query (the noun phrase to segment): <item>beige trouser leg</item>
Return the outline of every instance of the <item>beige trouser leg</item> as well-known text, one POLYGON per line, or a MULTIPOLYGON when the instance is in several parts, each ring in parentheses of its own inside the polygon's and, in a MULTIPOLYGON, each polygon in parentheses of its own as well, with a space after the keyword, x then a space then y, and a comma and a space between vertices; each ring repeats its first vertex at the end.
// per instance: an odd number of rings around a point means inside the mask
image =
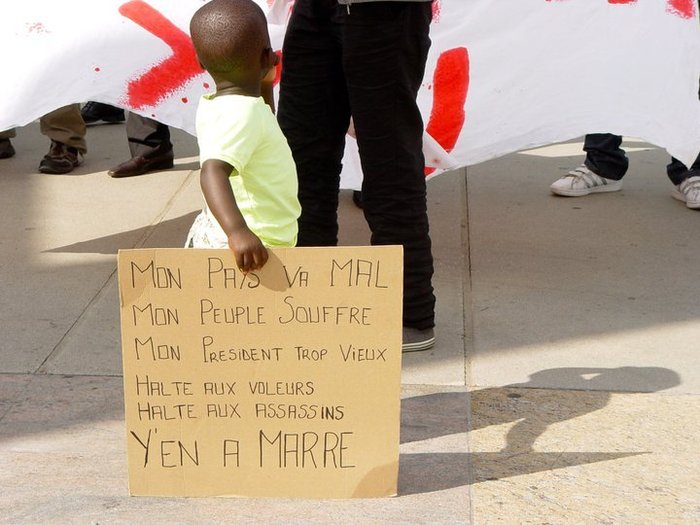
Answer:
POLYGON ((130 151, 132 157, 141 156, 151 156, 172 149, 172 145, 170 141, 170 134, 168 126, 152 119, 130 112, 126 122, 126 129, 130 151))
POLYGON ((0 140, 13 138, 16 136, 16 132, 14 128, 12 129, 11 129, 0 132, 0 140))
POLYGON ((51 139, 77 149, 84 154, 87 150, 85 137, 86 133, 86 127, 81 115, 79 104, 72 104, 53 111, 47 114, 40 119, 40 127, 41 133, 47 136, 51 139))

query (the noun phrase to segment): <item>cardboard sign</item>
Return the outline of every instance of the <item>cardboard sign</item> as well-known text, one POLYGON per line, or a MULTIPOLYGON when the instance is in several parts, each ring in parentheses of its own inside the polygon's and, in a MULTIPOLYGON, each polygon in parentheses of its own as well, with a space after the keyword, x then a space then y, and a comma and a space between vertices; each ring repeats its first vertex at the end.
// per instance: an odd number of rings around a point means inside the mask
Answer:
POLYGON ((119 251, 118 265, 120 296, 129 482, 131 495, 194 496, 221 496, 226 495, 325 498, 376 497, 397 494, 399 449, 402 287, 402 248, 391 247, 298 248, 270 250, 270 259, 261 271, 245 274, 239 271, 229 250, 164 249, 119 251))

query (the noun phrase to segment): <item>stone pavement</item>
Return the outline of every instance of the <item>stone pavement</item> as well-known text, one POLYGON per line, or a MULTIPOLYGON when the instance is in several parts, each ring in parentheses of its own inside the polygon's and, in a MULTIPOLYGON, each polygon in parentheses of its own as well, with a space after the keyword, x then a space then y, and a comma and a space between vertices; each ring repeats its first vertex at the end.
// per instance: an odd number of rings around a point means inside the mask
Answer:
MULTIPOLYGON (((429 182, 429 199, 436 265, 438 342, 431 352, 404 355, 399 497, 349 501, 128 497, 115 262, 119 248, 179 246, 200 204, 194 140, 175 131, 177 165, 175 170, 122 180, 111 180, 104 171, 128 155, 123 125, 89 128, 87 162, 71 175, 38 175, 36 168, 49 143, 34 124, 18 131, 16 158, 0 161, 0 202, 3 208, 0 274, 0 524, 77 523, 477 523, 700 523, 700 455, 695 444, 700 421, 700 283, 694 272, 700 257, 699 214, 670 198, 663 151, 630 139, 631 168, 622 192, 572 199, 550 196, 547 185, 581 161, 580 141, 524 152, 438 177, 429 182)), ((342 192, 342 244, 367 244, 368 231, 348 192, 342 192)))

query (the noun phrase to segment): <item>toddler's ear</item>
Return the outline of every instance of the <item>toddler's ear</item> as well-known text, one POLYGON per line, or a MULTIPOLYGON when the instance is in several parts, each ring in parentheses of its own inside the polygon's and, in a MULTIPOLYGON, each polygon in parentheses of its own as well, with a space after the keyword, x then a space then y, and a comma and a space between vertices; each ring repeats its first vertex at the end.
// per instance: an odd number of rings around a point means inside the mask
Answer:
POLYGON ((263 54, 261 58, 262 66, 265 69, 274 67, 278 65, 280 61, 279 57, 272 49, 268 47, 263 50, 263 54))

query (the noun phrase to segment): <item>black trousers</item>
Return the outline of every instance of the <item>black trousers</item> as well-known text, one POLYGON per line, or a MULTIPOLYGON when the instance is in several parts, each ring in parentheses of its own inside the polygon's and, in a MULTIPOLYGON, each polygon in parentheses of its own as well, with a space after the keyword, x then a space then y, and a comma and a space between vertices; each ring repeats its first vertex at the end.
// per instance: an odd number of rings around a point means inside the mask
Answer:
MULTIPOLYGON (((629 163, 625 152, 620 146, 622 142, 622 137, 610 134, 590 134, 585 137, 584 149, 587 153, 585 163, 588 168, 601 177, 614 180, 620 180, 626 173, 629 163)), ((672 157, 670 162, 667 166, 667 174, 673 185, 678 185, 691 176, 700 176, 700 155, 689 168, 679 160, 672 157)))
POLYGON ((602 177, 613 180, 620 180, 626 174, 629 164, 625 151, 620 147, 622 142, 622 137, 617 135, 609 134, 588 134, 585 138, 583 149, 586 153, 585 165, 593 172, 602 177))
POLYGON ((415 100, 423 78, 430 41, 431 2, 373 2, 339 6, 336 0, 297 0, 285 35, 278 119, 290 145, 297 166, 302 214, 299 220, 299 246, 331 246, 337 244, 338 225, 337 214, 339 183, 346 132, 352 115, 357 137, 363 174, 363 210, 372 234, 372 245, 398 244, 404 246, 404 325, 422 329, 434 326, 433 263, 427 213, 422 140, 423 122, 415 100))
MULTIPOLYGON (((622 137, 611 134, 589 134, 585 136, 584 149, 586 153, 585 165, 592 171, 605 179, 620 180, 626 173, 629 163, 625 152, 621 147, 622 137)), ((689 168, 677 159, 672 157, 671 162, 667 166, 667 174, 673 185, 678 185, 687 178, 700 175, 700 154, 689 168)))

